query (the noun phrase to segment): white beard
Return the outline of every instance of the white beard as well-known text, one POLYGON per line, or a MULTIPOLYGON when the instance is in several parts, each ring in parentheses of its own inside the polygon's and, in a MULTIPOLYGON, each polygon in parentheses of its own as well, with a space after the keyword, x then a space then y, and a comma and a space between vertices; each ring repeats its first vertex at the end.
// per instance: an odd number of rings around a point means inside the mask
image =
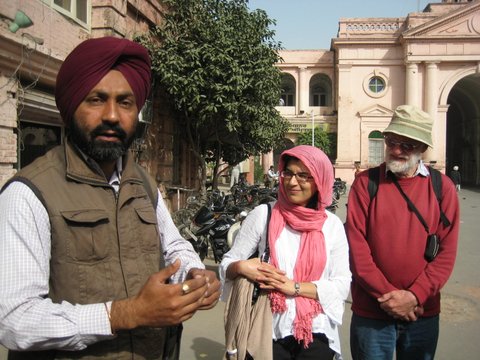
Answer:
POLYGON ((422 154, 421 152, 411 153, 410 155, 406 156, 401 160, 392 160, 389 153, 387 148, 385 155, 386 168, 392 172, 396 175, 405 176, 414 171, 420 160, 421 160, 422 154))

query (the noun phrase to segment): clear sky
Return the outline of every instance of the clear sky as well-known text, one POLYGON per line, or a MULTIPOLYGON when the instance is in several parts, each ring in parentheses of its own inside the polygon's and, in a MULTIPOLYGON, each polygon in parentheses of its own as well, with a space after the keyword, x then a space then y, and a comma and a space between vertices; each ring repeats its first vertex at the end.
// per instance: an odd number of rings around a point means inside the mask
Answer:
POLYGON ((265 10, 270 18, 276 20, 276 24, 273 28, 276 33, 275 38, 282 43, 283 48, 290 50, 295 49, 329 49, 331 39, 337 36, 339 18, 362 17, 405 17, 412 12, 422 11, 430 3, 438 3, 442 0, 335 0, 249 0, 249 6, 251 10, 259 8, 265 10))

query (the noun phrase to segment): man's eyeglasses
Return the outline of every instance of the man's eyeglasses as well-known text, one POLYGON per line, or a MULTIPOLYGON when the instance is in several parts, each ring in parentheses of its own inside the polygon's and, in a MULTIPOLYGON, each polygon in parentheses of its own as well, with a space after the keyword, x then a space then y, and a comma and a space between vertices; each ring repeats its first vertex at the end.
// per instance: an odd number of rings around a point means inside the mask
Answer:
POLYGON ((391 138, 385 135, 384 140, 387 147, 392 148, 396 146, 399 146, 403 151, 410 152, 416 149, 422 145, 420 144, 415 144, 407 142, 403 142, 395 141, 391 138))
POLYGON ((298 183, 305 183, 305 182, 313 180, 313 178, 310 174, 303 172, 298 173, 294 173, 289 170, 285 170, 280 173, 281 177, 288 181, 290 181, 291 180, 293 176, 295 176, 298 183))

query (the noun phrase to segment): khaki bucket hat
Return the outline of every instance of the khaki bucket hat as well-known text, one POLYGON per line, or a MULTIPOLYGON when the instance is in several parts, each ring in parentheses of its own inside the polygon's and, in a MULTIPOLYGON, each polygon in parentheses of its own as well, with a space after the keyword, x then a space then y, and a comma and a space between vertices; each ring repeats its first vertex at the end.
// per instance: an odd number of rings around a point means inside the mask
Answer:
POLYGON ((401 105, 396 108, 389 124, 383 133, 392 133, 419 141, 433 148, 432 136, 431 135, 433 124, 433 120, 429 114, 412 105, 401 105))

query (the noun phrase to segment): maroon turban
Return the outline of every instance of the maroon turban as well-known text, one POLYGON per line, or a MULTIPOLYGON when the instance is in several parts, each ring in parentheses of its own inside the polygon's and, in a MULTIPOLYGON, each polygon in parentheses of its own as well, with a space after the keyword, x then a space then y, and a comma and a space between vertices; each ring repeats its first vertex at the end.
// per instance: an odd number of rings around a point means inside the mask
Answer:
POLYGON ((137 107, 140 112, 150 91, 151 79, 150 59, 147 50, 142 46, 127 39, 111 37, 104 37, 86 40, 78 45, 67 57, 61 67, 57 76, 55 94, 56 103, 65 124, 69 124, 77 108, 94 86, 111 70, 117 70, 121 72, 128 82, 134 93, 137 107))

